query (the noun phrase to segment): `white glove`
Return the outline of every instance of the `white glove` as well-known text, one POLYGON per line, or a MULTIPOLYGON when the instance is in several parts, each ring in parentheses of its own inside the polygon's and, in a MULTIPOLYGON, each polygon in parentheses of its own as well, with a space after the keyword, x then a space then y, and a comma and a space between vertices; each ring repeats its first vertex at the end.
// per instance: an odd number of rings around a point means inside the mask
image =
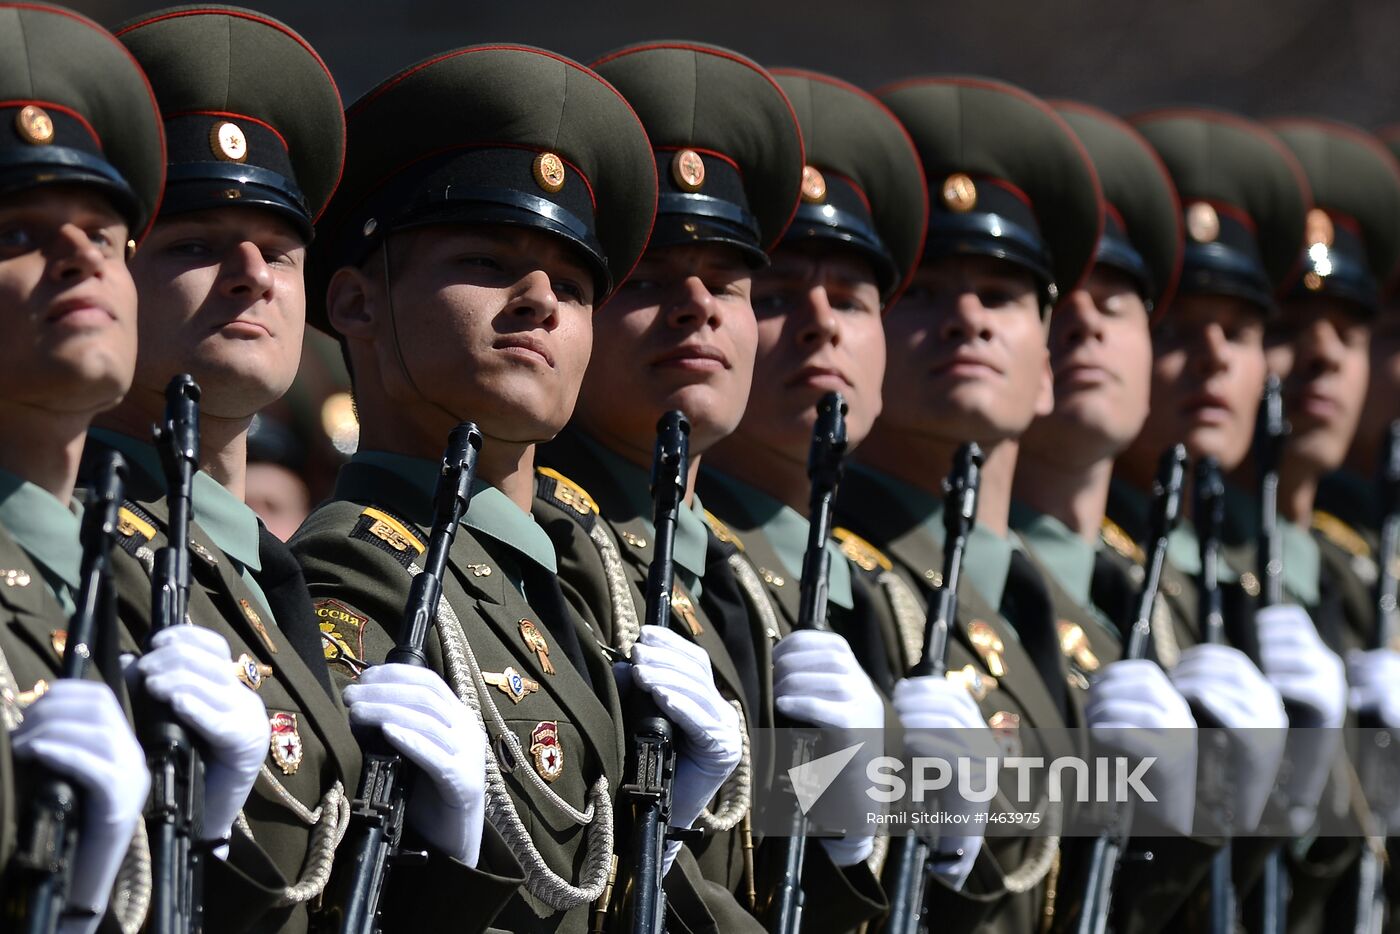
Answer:
POLYGON ((450 690, 441 677, 429 669, 403 664, 382 664, 368 668, 343 693, 351 725, 358 731, 378 728, 389 745, 411 762, 427 781, 417 781, 408 802, 407 820, 437 850, 470 867, 477 866, 484 826, 486 737, 483 728, 469 708, 450 690))
POLYGON ((1384 726, 1393 729, 1400 728, 1400 652, 1390 649, 1376 649, 1369 651, 1352 650, 1347 656, 1347 676, 1350 684, 1349 705, 1356 712, 1377 715, 1384 726))
POLYGON ((1305 832, 1312 823, 1328 779, 1340 753, 1347 698, 1345 666, 1341 658, 1325 646, 1306 610, 1297 605, 1278 605, 1258 610, 1255 619, 1259 635, 1261 669, 1283 698, 1290 722, 1288 744, 1280 777, 1280 804, 1286 808, 1291 831, 1296 835, 1305 832))
POLYGON ((1121 660, 1105 666, 1091 685, 1085 713, 1094 741, 1136 762, 1150 758, 1156 759, 1145 783, 1158 801, 1136 805, 1169 829, 1184 836, 1191 834, 1196 795, 1195 780, 1197 760, 1196 725, 1187 701, 1155 662, 1144 660, 1121 660))
POLYGON ((169 706, 179 720, 197 734, 203 745, 205 772, 203 839, 227 840, 236 817, 246 801, 269 750, 270 728, 266 709, 260 697, 237 679, 227 641, 214 631, 191 625, 176 625, 160 631, 151 638, 151 649, 134 663, 149 697, 169 706))
POLYGON ((106 907, 116 875, 129 847, 148 794, 150 780, 143 753, 112 691, 103 683, 62 679, 53 682, 48 691, 24 712, 24 719, 11 737, 14 758, 33 762, 73 782, 82 791, 81 808, 82 827, 78 849, 74 859, 69 906, 95 912, 88 929, 94 929, 106 907))
MULTIPOLYGON (((892 703, 905 730, 906 753, 911 757, 938 758, 953 764, 963 757, 970 762, 975 773, 969 779, 969 787, 984 788, 987 757, 997 756, 997 746, 976 703, 965 687, 941 677, 928 676, 903 679, 896 684, 892 703)), ((961 890, 973 868, 984 841, 983 833, 949 834, 939 828, 936 851, 939 858, 930 861, 932 869, 954 890, 961 890)), ((991 802, 969 801, 956 792, 955 784, 936 801, 939 811, 949 814, 967 815, 967 828, 984 829, 991 802)))
MULTIPOLYGON (((799 723, 830 730, 883 731, 884 707, 878 692, 857 661, 845 639, 831 631, 801 630, 784 637, 773 649, 775 705, 779 713, 799 723)), ((864 763, 869 756, 881 754, 883 743, 870 739, 861 747, 867 757, 858 756, 843 771, 824 796, 836 800, 855 800, 867 790, 864 763)), ((822 838, 823 846, 834 863, 845 868, 865 860, 873 850, 874 836, 850 834, 842 838, 822 838)))
MULTIPOLYGON (((1234 829, 1239 833, 1252 832, 1258 825, 1283 758, 1287 735, 1287 718, 1281 697, 1247 656, 1230 646, 1203 643, 1184 650, 1177 665, 1168 674, 1173 685, 1191 703, 1203 711, 1228 734, 1231 744, 1228 783, 1211 791, 1227 794, 1234 829)), ((1198 745, 1198 760, 1204 761, 1203 747, 1198 745)))

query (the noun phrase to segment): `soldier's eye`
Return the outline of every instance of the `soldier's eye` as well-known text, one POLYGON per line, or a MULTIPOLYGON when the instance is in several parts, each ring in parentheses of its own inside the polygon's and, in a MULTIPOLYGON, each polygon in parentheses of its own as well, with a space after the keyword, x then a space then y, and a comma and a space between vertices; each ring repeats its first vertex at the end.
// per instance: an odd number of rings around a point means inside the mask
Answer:
POLYGON ((26 252, 35 248, 34 238, 30 230, 22 225, 16 225, 0 228, 0 250, 11 253, 26 252))

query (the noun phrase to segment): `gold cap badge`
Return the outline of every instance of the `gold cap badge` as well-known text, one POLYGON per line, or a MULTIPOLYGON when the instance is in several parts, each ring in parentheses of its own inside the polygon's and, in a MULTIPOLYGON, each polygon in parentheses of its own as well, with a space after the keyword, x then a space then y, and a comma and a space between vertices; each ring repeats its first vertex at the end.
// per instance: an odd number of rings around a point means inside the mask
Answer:
POLYGON ((956 213, 965 213, 972 210, 976 206, 978 198, 977 188, 971 177, 964 173, 956 173, 946 177, 941 190, 941 196, 944 206, 950 211, 956 213))
POLYGON ((1204 202, 1195 202, 1188 207, 1186 214, 1186 224, 1187 232, 1194 241, 1200 243, 1212 243, 1218 238, 1220 231, 1220 223, 1218 215, 1213 206, 1204 202))
POLYGON ((671 174, 678 187, 687 192, 695 192, 700 190, 704 183, 706 172, 704 161, 700 154, 691 149, 683 149, 676 153, 671 162, 671 174))
POLYGON ((566 175, 565 165, 561 157, 551 152, 542 152, 535 159, 533 165, 533 173, 536 183, 546 192, 555 193, 561 190, 564 186, 566 175))
POLYGON ((211 149, 214 155, 222 160, 240 163, 246 162, 248 155, 248 146, 246 136, 239 126, 230 122, 220 122, 212 128, 210 136, 211 149))
POLYGON ((1323 210, 1319 208, 1313 208, 1308 211, 1306 222, 1306 243, 1310 245, 1321 244, 1327 248, 1333 245, 1335 237, 1335 226, 1329 215, 1323 210))
POLYGON ((55 129, 52 117, 43 109, 35 105, 27 105, 20 110, 16 117, 15 123, 17 131, 23 140, 32 145, 44 145, 51 144, 55 135, 55 129))
POLYGON ((825 201, 828 189, 826 181, 821 172, 813 166, 808 165, 803 168, 801 187, 801 192, 803 200, 810 203, 821 203, 825 201))

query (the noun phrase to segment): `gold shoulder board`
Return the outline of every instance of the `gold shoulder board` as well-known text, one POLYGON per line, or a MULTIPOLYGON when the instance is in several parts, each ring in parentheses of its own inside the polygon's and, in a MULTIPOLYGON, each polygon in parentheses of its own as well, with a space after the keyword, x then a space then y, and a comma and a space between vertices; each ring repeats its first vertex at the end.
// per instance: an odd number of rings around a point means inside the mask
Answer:
POLYGON ((864 539, 847 529, 837 527, 833 530, 832 535, 839 542, 842 553, 851 561, 863 570, 870 572, 878 570, 890 571, 893 566, 889 558, 881 551, 864 539))

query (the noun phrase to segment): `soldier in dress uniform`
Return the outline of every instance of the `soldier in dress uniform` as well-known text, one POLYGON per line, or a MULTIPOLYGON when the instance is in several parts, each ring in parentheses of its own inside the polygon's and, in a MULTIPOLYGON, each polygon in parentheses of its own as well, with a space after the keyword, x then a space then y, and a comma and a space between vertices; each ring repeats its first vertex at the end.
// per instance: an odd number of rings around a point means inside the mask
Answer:
MULTIPOLYGON (((644 43, 610 53, 593 64, 634 105, 650 136, 660 184, 657 221, 640 264, 596 323, 605 352, 589 368, 571 430, 543 451, 543 463, 587 491, 619 556, 612 561, 585 539, 578 548, 561 548, 564 578, 594 606, 606 640, 624 650, 632 637, 625 616, 642 610, 645 577, 653 559, 649 470, 658 418, 671 409, 683 410, 691 424, 686 500, 679 517, 675 551, 677 630, 712 658, 724 694, 754 727, 773 726, 775 693, 801 705, 811 694, 782 685, 782 653, 772 643, 787 631, 764 589, 788 580, 786 569, 751 564, 741 537, 707 514, 693 490, 703 455, 738 424, 749 396, 757 338, 751 296, 753 270, 767 262, 765 251, 779 240, 799 201, 803 162, 800 130, 788 101, 771 76, 757 64, 729 50, 695 43, 644 43), (621 570, 631 596, 607 592, 608 564, 621 570)), ((750 911, 764 912, 773 891, 762 848, 752 859, 746 808, 752 788, 730 786, 701 821, 707 837, 691 846, 715 912, 727 927, 756 927, 750 911)), ((854 926, 878 913, 883 904, 877 883, 863 861, 870 851, 869 837, 860 840, 828 839, 810 849, 803 880, 807 916, 820 916, 835 929, 854 926)), ((839 713, 867 717, 866 724, 879 728, 884 709, 843 639, 824 634, 831 651, 828 686, 844 701, 839 713)), ((743 765, 753 784, 768 782, 767 759, 743 765)))
MULTIPOLYGON (((351 654, 331 665, 348 694, 371 680, 398 635, 412 568, 427 540, 441 447, 457 422, 475 420, 484 435, 474 498, 450 553, 442 607, 427 654, 468 710, 483 719, 489 739, 483 782, 490 825, 519 862, 524 878, 492 925, 513 930, 584 931, 607 904, 616 867, 612 807, 623 781, 624 742, 618 690, 593 628, 558 586, 559 557, 548 535, 532 519, 535 445, 555 436, 573 409, 600 317, 593 313, 627 275, 644 249, 656 208, 655 166, 643 126, 621 95, 589 69, 552 53, 523 47, 483 46, 446 52, 388 78, 348 110, 349 155, 342 189, 319 227, 316 267, 328 287, 319 325, 338 333, 350 368, 361 425, 360 449, 340 474, 333 499, 315 511, 292 541, 319 611, 334 615, 351 654)), ((718 696, 707 658, 663 633, 632 653, 634 689, 649 689, 679 736, 674 816, 708 801, 736 764, 742 747, 736 714, 718 696)), ((497 860, 482 860, 477 875, 496 872, 497 860)))
MULTIPOLYGON (((130 388, 136 359, 136 291, 126 264, 132 250, 148 233, 165 175, 160 115, 141 71, 110 32, 64 8, 25 3, 0 6, 0 246, 0 309, 6 321, 0 433, 0 707, 4 730, 0 760, 0 884, 6 899, 25 899, 9 861, 17 822, 23 822, 40 769, 71 780, 81 793, 83 818, 61 930, 95 931, 111 903, 111 921, 133 930, 141 924, 145 906, 130 886, 137 878, 122 870, 145 800, 149 777, 120 695, 102 681, 57 680, 78 585, 82 549, 73 494, 85 433, 94 414, 113 407, 130 388)), ((115 657, 118 633, 99 631, 99 641, 114 648, 99 673, 121 685, 115 657)))

